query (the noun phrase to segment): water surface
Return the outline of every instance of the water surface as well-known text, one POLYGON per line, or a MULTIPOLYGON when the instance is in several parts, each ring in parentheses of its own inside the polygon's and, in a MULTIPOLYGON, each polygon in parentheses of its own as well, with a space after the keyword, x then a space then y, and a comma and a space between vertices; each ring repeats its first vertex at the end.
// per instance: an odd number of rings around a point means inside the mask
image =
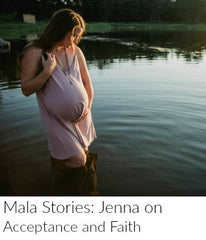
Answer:
MULTIPOLYGON (((206 88, 205 67, 206 61, 205 42, 206 32, 189 32, 185 33, 171 32, 129 32, 123 33, 117 32, 114 34, 85 36, 80 45, 85 54, 94 89, 95 95, 92 109, 94 122, 98 137, 90 147, 90 151, 98 154, 97 175, 97 185, 99 193, 103 195, 167 195, 206 195, 206 136, 205 132, 206 128, 206 88)), ((35 94, 27 98, 21 94, 19 79, 15 75, 16 56, 24 44, 25 40, 17 40, 12 42, 12 49, 10 53, 0 53, 0 72, 1 90, 0 95, 1 147, 0 160, 1 173, 0 177, 1 185, 1 195, 51 195, 51 185, 50 162, 47 144, 38 109, 35 94)))

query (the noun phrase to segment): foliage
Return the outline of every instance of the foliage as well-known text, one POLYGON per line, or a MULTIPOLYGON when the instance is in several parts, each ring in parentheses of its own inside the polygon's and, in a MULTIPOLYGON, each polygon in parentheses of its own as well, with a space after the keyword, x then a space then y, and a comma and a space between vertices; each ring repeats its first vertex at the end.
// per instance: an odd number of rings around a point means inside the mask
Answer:
POLYGON ((35 14, 38 20, 50 18, 53 12, 60 8, 65 8, 63 7, 71 8, 79 12, 88 21, 124 22, 164 22, 162 21, 179 22, 200 23, 206 22, 206 0, 28 0, 0 0, 0 14, 4 14, 17 12, 20 20, 23 13, 30 13, 35 14))

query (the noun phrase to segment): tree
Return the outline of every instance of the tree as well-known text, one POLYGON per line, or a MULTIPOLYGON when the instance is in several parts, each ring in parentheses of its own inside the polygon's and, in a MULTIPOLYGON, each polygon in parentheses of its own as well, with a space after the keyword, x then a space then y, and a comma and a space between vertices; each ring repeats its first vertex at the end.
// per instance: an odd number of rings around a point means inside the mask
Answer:
POLYGON ((139 22, 174 21, 179 22, 189 22, 191 23, 206 22, 206 0, 0 0, 0 14, 5 13, 11 13, 16 12, 20 16, 24 13, 30 13, 35 14, 37 19, 48 19, 58 9, 68 7, 66 8, 71 8, 78 12, 88 21, 95 21, 126 22, 130 21, 139 22))

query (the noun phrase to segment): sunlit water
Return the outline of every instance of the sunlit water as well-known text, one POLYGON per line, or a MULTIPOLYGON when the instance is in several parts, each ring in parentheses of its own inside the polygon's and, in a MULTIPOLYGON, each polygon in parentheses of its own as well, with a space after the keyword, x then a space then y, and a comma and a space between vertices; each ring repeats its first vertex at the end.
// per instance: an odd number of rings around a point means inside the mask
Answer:
MULTIPOLYGON (((149 44, 145 49, 130 44, 134 39, 127 40, 125 44, 125 39, 113 41, 92 38, 83 40, 81 46, 86 56, 95 94, 93 105, 93 118, 98 137, 90 147, 90 151, 98 154, 97 177, 98 191, 102 195, 206 195, 206 98, 206 79, 205 75, 206 55, 204 49, 200 52, 186 52, 174 47, 166 48, 149 44)), ((1 124, 1 160, 0 164, 1 170, 1 195, 45 195, 50 194, 50 162, 44 130, 40 118, 35 95, 27 98, 21 94, 19 80, 12 79, 5 67, 9 68, 8 64, 1 62, 1 94, 0 98, 1 124)), ((4 54, 1 59, 5 58, 9 63, 11 56, 4 54)))

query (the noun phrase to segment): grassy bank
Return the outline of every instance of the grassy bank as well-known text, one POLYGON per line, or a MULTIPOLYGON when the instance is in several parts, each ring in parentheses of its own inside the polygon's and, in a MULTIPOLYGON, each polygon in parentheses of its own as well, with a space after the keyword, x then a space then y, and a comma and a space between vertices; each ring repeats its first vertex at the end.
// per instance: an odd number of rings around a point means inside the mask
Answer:
POLYGON ((170 23, 88 23, 87 26, 87 32, 90 33, 102 32, 123 31, 206 31, 206 24, 184 24, 176 23, 178 24, 170 23))
MULTIPOLYGON (((158 24, 138 23, 104 23, 101 22, 97 23, 87 23, 86 28, 86 34, 92 34, 112 32, 119 31, 206 31, 206 24, 191 25, 189 24, 170 24, 162 23, 158 24)), ((30 34, 37 34, 37 35, 41 34, 47 23, 48 22, 38 22, 35 24, 30 23, 12 22, 6 22, 0 21, 0 38, 2 38, 6 40, 11 39, 19 38, 30 34)))
POLYGON ((35 24, 29 23, 0 23, 0 38, 2 38, 6 40, 11 39, 19 38, 30 34, 40 34, 44 28, 46 24, 43 22, 39 22, 35 24))

